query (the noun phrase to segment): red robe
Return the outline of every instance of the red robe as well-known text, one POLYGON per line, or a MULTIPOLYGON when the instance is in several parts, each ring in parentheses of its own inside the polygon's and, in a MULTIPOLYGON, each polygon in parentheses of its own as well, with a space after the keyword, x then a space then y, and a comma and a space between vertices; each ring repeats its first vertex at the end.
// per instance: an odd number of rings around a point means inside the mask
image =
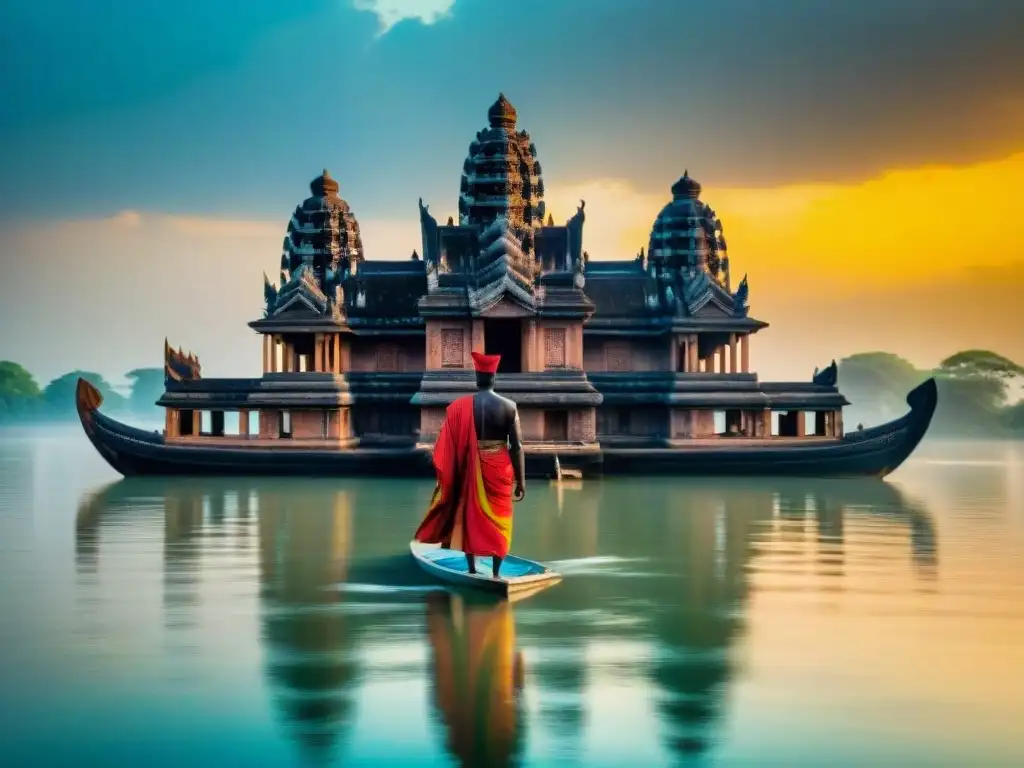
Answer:
POLYGON ((426 516, 416 532, 415 540, 425 543, 438 543, 447 548, 463 551, 471 555, 505 557, 509 550, 512 531, 512 497, 515 476, 507 446, 480 450, 477 442, 473 410, 473 395, 458 398, 447 408, 446 417, 434 448, 433 461, 437 477, 437 483, 426 516))

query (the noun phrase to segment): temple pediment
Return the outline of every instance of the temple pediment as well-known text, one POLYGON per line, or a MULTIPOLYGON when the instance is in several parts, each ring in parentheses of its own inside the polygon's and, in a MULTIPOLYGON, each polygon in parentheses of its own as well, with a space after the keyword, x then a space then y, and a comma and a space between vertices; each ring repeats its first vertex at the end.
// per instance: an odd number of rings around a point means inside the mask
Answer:
POLYGON ((490 318, 521 318, 533 316, 534 312, 528 308, 510 298, 506 295, 494 304, 480 311, 480 316, 490 318))
POLYGON ((273 313, 275 317, 287 316, 296 319, 308 317, 315 318, 320 318, 323 313, 319 307, 315 304, 313 298, 303 292, 296 292, 285 299, 281 306, 277 307, 273 313))
POLYGON ((704 319, 724 319, 732 316, 732 313, 725 309, 712 295, 707 295, 703 300, 702 305, 693 312, 693 317, 704 319))

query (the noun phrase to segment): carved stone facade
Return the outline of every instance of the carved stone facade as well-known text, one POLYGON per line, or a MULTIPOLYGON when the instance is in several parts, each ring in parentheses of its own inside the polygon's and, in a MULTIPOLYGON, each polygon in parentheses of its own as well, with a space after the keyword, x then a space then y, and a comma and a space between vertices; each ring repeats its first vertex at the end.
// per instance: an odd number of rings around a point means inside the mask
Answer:
POLYGON ((628 344, 618 343, 610 343, 605 346, 605 370, 609 372, 627 372, 632 370, 631 350, 628 344))
POLYGON ((431 443, 435 442, 445 419, 445 408, 421 408, 420 413, 420 441, 426 443, 431 443))
POLYGON ((570 412, 569 431, 569 442, 579 442, 588 443, 596 441, 596 418, 595 409, 591 409, 574 410, 570 412))
POLYGON ((546 328, 544 331, 544 347, 545 361, 544 366, 546 369, 557 368, 564 368, 566 365, 566 329, 562 328, 546 328))
POLYGON ((389 344, 379 346, 376 353, 376 359, 375 370, 378 372, 397 372, 401 370, 400 365, 399 351, 397 347, 389 344))
MULTIPOLYGON (((472 390, 472 350, 503 355, 497 389, 518 402, 525 440, 560 455, 599 451, 598 439, 663 447, 668 440, 711 437, 724 414, 728 436, 771 437, 771 404, 821 412, 815 430, 823 439, 842 435, 841 398, 829 376, 816 376, 813 393, 804 386, 786 390, 760 384, 749 370, 749 338, 767 325, 748 316, 748 285, 744 278, 733 293, 723 227, 714 211, 700 199, 701 187, 687 172, 671 187, 672 196, 653 223, 646 251, 621 261, 591 261, 583 249, 584 201, 562 226, 546 213, 541 165, 529 134, 519 127, 516 109, 501 95, 488 112, 488 124, 472 140, 464 163, 456 216, 441 226, 420 199, 421 249, 410 261, 365 260, 358 223, 327 171, 311 183, 311 196, 295 210, 284 245, 279 285, 264 280, 265 316, 249 325, 266 336, 264 370, 276 398, 283 380, 300 372, 314 373, 302 398, 284 399, 260 416, 260 435, 278 438, 281 416, 295 401, 320 403, 291 417, 291 432, 343 440, 351 434, 433 442, 444 419, 444 405, 472 390)), ((198 361, 168 347, 165 369, 173 384, 199 376, 198 361)), ((800 432, 800 427, 787 415, 786 430, 800 432)), ((169 416, 168 433, 183 428, 169 416)))
POLYGON ((445 329, 441 331, 442 336, 441 349, 441 367, 462 367, 465 359, 465 332, 461 329, 445 329))

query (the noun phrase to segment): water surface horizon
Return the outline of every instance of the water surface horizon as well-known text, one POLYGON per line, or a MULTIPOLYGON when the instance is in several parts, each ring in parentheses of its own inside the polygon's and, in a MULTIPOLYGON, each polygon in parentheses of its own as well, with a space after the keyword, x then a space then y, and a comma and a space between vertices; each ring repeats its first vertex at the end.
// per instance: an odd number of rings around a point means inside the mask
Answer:
POLYGON ((566 489, 534 481, 516 516, 513 552, 558 565, 564 582, 514 605, 445 592, 415 569, 406 547, 431 492, 430 484, 419 480, 117 479, 78 431, 49 429, 0 435, 0 765, 408 765, 647 766, 680 765, 1021 765, 1024 760, 1018 725, 1024 713, 1024 445, 1017 443, 925 443, 890 480, 605 479, 566 489))

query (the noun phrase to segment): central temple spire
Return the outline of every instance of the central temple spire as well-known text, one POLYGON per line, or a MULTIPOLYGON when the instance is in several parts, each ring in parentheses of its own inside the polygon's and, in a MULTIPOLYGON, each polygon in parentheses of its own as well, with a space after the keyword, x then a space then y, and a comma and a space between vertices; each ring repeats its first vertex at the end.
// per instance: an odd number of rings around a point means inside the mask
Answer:
POLYGON ((488 111, 489 124, 493 128, 503 127, 509 129, 514 129, 516 124, 517 117, 517 113, 514 107, 506 98, 503 93, 499 93, 498 98, 488 111))
POLYGON ((523 245, 526 253, 533 253, 532 230, 542 226, 546 210, 543 202, 544 188, 540 164, 536 158, 536 148, 525 130, 516 130, 517 112, 502 92, 488 111, 488 127, 478 132, 470 146, 464 163, 460 189, 459 208, 460 224, 486 228, 499 218, 505 219, 512 230, 530 230, 523 245))

